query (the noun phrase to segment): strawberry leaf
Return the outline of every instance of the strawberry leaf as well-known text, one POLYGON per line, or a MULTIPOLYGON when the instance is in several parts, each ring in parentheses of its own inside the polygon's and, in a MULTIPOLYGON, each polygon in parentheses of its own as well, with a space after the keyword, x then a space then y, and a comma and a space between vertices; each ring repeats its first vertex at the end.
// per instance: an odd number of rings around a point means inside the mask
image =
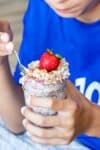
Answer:
POLYGON ((62 58, 62 56, 58 54, 55 55, 55 56, 60 59, 62 58))
POLYGON ((52 50, 48 49, 47 48, 47 52, 50 52, 48 53, 53 54, 52 50))

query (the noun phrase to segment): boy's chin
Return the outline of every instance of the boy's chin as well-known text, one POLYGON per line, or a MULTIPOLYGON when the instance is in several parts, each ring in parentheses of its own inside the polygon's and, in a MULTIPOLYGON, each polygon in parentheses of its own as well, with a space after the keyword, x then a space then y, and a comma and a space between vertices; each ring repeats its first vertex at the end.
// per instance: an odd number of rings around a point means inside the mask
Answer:
POLYGON ((80 14, 78 13, 72 14, 74 13, 66 13, 68 14, 64 13, 61 13, 55 10, 56 14, 57 14, 61 17, 66 18, 76 18, 80 16, 80 14))

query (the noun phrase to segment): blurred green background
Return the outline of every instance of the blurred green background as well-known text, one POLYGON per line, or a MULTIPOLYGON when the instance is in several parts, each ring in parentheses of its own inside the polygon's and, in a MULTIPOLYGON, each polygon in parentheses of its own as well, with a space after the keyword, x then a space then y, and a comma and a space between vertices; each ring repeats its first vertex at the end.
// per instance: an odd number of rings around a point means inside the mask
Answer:
MULTIPOLYGON (((9 21, 11 25, 13 31, 14 37, 14 39, 15 49, 18 50, 21 42, 22 34, 23 27, 22 23, 22 19, 24 14, 25 9, 27 6, 27 4, 28 0, 0 0, 0 19, 4 19, 9 21)), ((12 71, 14 70, 14 67, 16 63, 16 59, 14 55, 13 55, 9 57, 12 71)))

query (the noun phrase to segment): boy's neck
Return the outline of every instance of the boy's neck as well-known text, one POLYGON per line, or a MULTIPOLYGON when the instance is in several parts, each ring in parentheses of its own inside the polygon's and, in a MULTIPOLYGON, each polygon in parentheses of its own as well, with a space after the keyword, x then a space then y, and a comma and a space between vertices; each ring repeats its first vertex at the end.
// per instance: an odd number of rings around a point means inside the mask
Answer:
POLYGON ((82 16, 77 17, 77 19, 83 22, 88 23, 96 22, 96 21, 100 20, 100 3, 98 4, 90 10, 89 10, 81 15, 82 16))

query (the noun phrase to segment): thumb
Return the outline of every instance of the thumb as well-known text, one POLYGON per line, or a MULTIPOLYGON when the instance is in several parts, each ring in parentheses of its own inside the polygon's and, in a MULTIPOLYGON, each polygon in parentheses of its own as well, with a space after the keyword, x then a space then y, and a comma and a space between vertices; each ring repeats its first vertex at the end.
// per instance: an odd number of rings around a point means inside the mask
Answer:
POLYGON ((67 98, 72 99, 76 101, 82 100, 84 97, 80 92, 73 84, 71 81, 67 80, 66 83, 67 81, 67 98))

